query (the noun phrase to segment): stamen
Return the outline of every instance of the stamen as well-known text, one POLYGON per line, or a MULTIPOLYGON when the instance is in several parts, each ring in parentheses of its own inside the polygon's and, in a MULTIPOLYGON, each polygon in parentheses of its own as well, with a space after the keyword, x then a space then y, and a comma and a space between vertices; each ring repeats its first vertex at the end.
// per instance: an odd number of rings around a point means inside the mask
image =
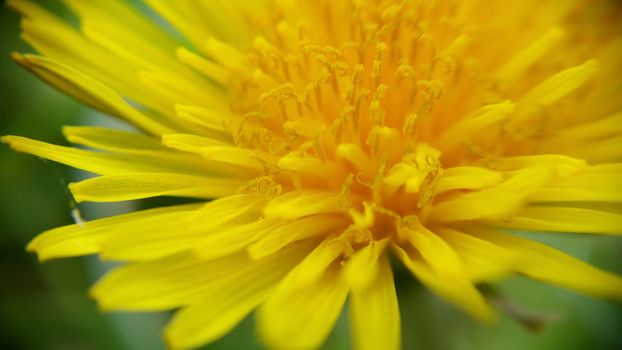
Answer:
POLYGON ((374 82, 375 87, 380 86, 381 82, 381 72, 382 66, 383 52, 387 49, 387 45, 383 42, 377 43, 375 57, 372 66, 371 77, 374 82))
POLYGON ((353 202, 352 198, 351 189, 353 178, 353 174, 349 174, 344 181, 342 185, 341 190, 338 197, 338 204, 340 209, 344 211, 348 211, 352 206, 353 202))

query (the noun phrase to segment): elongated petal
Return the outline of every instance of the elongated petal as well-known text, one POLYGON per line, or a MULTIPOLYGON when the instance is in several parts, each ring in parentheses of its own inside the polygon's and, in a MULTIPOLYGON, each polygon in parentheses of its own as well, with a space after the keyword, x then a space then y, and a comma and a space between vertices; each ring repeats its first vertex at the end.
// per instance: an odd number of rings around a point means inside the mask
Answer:
POLYGON ((497 226, 523 230, 562 232, 594 233, 622 235, 622 215, 618 206, 618 213, 614 213, 600 210, 568 207, 544 206, 537 206, 527 206, 511 217, 505 220, 494 221, 497 226))
POLYGON ((595 268, 577 259, 545 245, 532 241, 489 229, 474 229, 468 231, 480 238, 490 242, 500 247, 511 250, 521 257, 521 264, 516 267, 516 271, 535 279, 585 293, 622 299, 622 278, 595 268))
POLYGON ((177 154, 165 151, 146 154, 112 153, 90 151, 55 145, 18 136, 5 136, 0 139, 3 143, 8 143, 15 151, 24 152, 40 157, 48 159, 90 172, 105 175, 117 175, 127 173, 161 173, 184 174, 196 176, 203 174, 214 174, 219 172, 208 169, 210 165, 203 164, 196 159, 183 154, 177 154))
POLYGON ((340 211, 338 203, 338 198, 333 192, 305 191, 293 191, 284 194, 277 198, 271 201, 269 205, 264 210, 264 214, 268 217, 278 217, 286 219, 292 219, 309 215, 327 213, 336 213, 340 211))
POLYGON ((541 189, 529 196, 529 201, 542 202, 577 202, 581 201, 600 202, 622 202, 622 164, 608 164, 589 167, 575 175, 560 179, 555 184, 541 189))
POLYGON ((201 198, 214 198, 233 194, 244 183, 239 180, 233 179, 211 178, 176 174, 156 173, 133 173, 135 174, 109 175, 97 177, 70 184, 69 187, 74 197, 77 202, 87 201, 102 202, 109 202, 131 200, 165 195, 201 198))
POLYGON ((377 277, 378 273, 381 273, 380 268, 382 263, 378 261, 381 257, 387 247, 388 241, 387 239, 380 241, 373 241, 365 247, 361 249, 352 256, 344 268, 345 277, 352 288, 356 288, 361 290, 369 287, 380 277, 377 277))
MULTIPOLYGON (((247 169, 213 160, 207 162, 201 157, 174 151, 174 149, 189 152, 194 152, 188 147, 176 147, 178 142, 172 146, 167 142, 169 137, 174 138, 179 135, 184 136, 188 134, 169 134, 163 135, 161 140, 155 137, 136 132, 131 132, 99 127, 77 126, 67 126, 63 128, 63 132, 69 142, 111 152, 113 154, 122 154, 141 155, 135 159, 135 163, 148 162, 155 159, 161 165, 163 160, 168 163, 172 162, 176 164, 176 168, 181 172, 188 167, 194 167, 193 174, 203 168, 211 173, 226 174, 236 177, 251 177, 247 169)), ((194 139, 204 140, 212 145, 226 145, 226 142, 189 134, 194 139)))
POLYGON ((293 242, 321 235, 332 235, 343 230, 346 226, 343 218, 332 215, 312 215, 289 223, 285 221, 276 229, 266 234, 254 243, 249 246, 247 250, 252 258, 259 259, 277 252, 293 242))
POLYGON ((322 277, 326 269, 330 267, 340 255, 344 253, 347 248, 344 242, 341 240, 329 237, 324 239, 296 268, 288 277, 287 284, 296 288, 315 283, 318 279, 322 277))
POLYGON ((185 63, 213 81, 225 86, 231 77, 229 72, 221 66, 198 55, 183 47, 176 49, 177 56, 181 62, 185 63))
POLYGON ((395 350, 400 349, 400 320, 398 303, 390 264, 386 258, 382 258, 376 263, 378 271, 373 281, 367 286, 363 288, 353 288, 350 294, 349 304, 350 310, 350 320, 355 348, 362 350, 391 349, 395 350))
POLYGON ((188 217, 184 224, 189 229, 193 231, 202 232, 208 231, 219 227, 230 222, 240 222, 244 223, 254 219, 258 219, 267 199, 265 195, 249 193, 251 194, 238 194, 216 199, 204 204, 203 206, 188 217))
MULTIPOLYGON (((24 18, 22 22, 22 36, 30 45, 47 58, 72 69, 96 82, 93 88, 103 85, 120 95, 159 113, 150 114, 149 119, 157 119, 167 125, 174 125, 182 127, 176 130, 183 130, 182 123, 173 118, 171 96, 163 95, 155 89, 146 89, 144 84, 138 79, 139 71, 146 68, 119 54, 91 41, 70 25, 41 7, 29 1, 15 0, 8 4, 23 14, 24 18)), ((89 35, 97 32, 93 20, 85 25, 85 30, 89 35)), ((96 35, 91 36, 101 42, 102 35, 96 35)), ((63 79, 68 78, 73 81, 69 75, 60 74, 63 79)), ((90 91, 88 84, 84 84, 86 91, 90 91)), ((123 21, 118 17, 115 21, 123 21)), ((48 80, 45 76, 41 78, 48 80)))
MULTIPOLYGON (((104 25, 112 22, 116 23, 115 28, 105 28, 114 33, 115 38, 123 42, 124 46, 131 48, 133 43, 138 40, 126 41, 128 36, 132 36, 132 39, 141 39, 142 48, 148 47, 150 49, 149 53, 144 53, 147 57, 157 51, 161 56, 171 55, 170 50, 174 49, 177 45, 174 39, 154 23, 150 21, 142 13, 135 11, 129 4, 114 1, 110 2, 87 2, 76 0, 64 0, 64 3, 80 16, 83 22, 94 22, 104 25), (146 36, 150 40, 143 40, 146 36)), ((163 57, 157 57, 158 60, 163 57)))
POLYGON ((217 230, 205 235, 196 241, 195 250, 197 254, 204 258, 216 258, 231 254, 244 248, 270 232, 278 229, 281 223, 279 219, 260 219, 247 224, 235 225, 217 230))
POLYGON ((290 283, 286 279, 264 304, 259 308, 257 316, 260 337, 271 347, 279 349, 315 349, 321 345, 333 327, 340 313, 346 298, 349 289, 343 279, 340 267, 333 266, 324 272, 320 278, 304 286, 298 284, 290 283))
POLYGON ((439 138, 438 143, 445 150, 454 148, 466 137, 478 132, 506 118, 509 114, 513 112, 515 107, 513 103, 509 101, 506 101, 498 104, 488 105, 480 108, 464 119, 454 125, 439 138))
POLYGON ((468 287, 464 289, 465 285, 459 285, 452 281, 446 279, 445 276, 438 276, 422 261, 421 257, 412 256, 399 246, 393 244, 393 249, 400 260, 421 282, 444 298, 473 315, 486 315, 485 317, 490 318, 489 311, 481 312, 488 307, 480 307, 484 303, 482 298, 478 292, 474 292, 472 287, 468 287), (472 300, 480 299, 477 304, 472 304, 472 300), (465 296, 465 292, 469 294, 469 296, 465 296))
POLYGON ((588 60, 583 64, 563 71, 558 73, 544 81, 534 88, 522 99, 521 103, 532 103, 540 105, 550 105, 562 98, 582 85, 595 74, 599 66, 598 62, 594 60, 588 60))
POLYGON ((218 108, 222 107, 222 102, 226 100, 226 93, 218 87, 202 79, 188 79, 177 73, 168 71, 162 68, 155 70, 142 70, 138 72, 138 80, 148 88, 168 98, 176 103, 187 104, 200 104, 205 105, 211 108, 218 108))
POLYGON ((514 272, 516 267, 520 260, 520 256, 511 250, 506 248, 500 247, 480 238, 449 228, 436 228, 435 232, 439 234, 452 248, 460 258, 464 265, 466 270, 472 281, 477 282, 491 281, 508 275, 514 272))
POLYGON ((115 231, 109 231, 109 233, 100 245, 100 257, 105 260, 139 262, 157 259, 184 251, 194 249, 196 243, 201 237, 201 233, 189 231, 185 226, 180 224, 192 212, 187 212, 182 215, 163 217, 158 221, 154 220, 152 225, 145 225, 140 221, 132 222, 136 225, 126 225, 121 227, 115 231))
POLYGON ((248 203, 252 199, 258 197, 251 195, 236 195, 214 200, 206 204, 194 204, 193 209, 180 216, 164 220, 156 227, 149 226, 144 228, 140 222, 136 223, 138 227, 130 226, 126 227, 125 231, 113 232, 101 245, 102 249, 101 256, 107 259, 142 261, 161 257, 184 250, 193 249, 204 258, 227 255, 223 252, 234 252, 236 244, 243 246, 242 237, 226 246, 210 248, 210 244, 229 236, 233 233, 245 232, 252 237, 253 233, 242 229, 258 219, 260 215, 249 215, 257 211, 248 206, 240 206, 241 203, 248 203))
POLYGON ((225 126, 227 120, 232 120, 236 116, 231 114, 231 112, 225 110, 207 109, 203 107, 188 105, 177 104, 175 107, 175 111, 179 118, 205 127, 215 131, 224 132, 227 130, 225 126))
POLYGON ((618 163, 622 162, 622 148, 617 146, 622 144, 622 135, 618 134, 618 135, 584 143, 576 147, 569 147, 564 151, 573 156, 581 159, 585 159, 595 164, 604 163, 618 163))
POLYGON ((459 307, 481 320, 492 321, 494 316, 490 308, 480 293, 469 279, 464 266, 450 246, 439 237, 423 229, 416 232, 405 232, 421 254, 411 254, 398 245, 393 245, 394 250, 404 265, 424 284, 459 307))
POLYGON ((433 209, 431 215, 431 219, 440 222, 446 222, 505 216, 509 215, 519 209, 529 195, 536 190, 545 186, 551 179, 552 173, 548 169, 542 168, 530 168, 522 171, 497 186, 479 191, 457 196, 453 199, 449 199, 436 205, 433 209))
POLYGON ((164 310, 176 307, 191 305, 219 292, 222 288, 242 282, 249 283, 248 278, 253 277, 261 278, 258 274, 270 275, 272 269, 277 276, 276 282, 288 272, 312 247, 313 242, 301 242, 272 257, 258 261, 253 261, 244 253, 235 254, 218 259, 206 260, 189 251, 146 262, 142 262, 114 269, 102 278, 91 290, 91 294, 102 308, 108 310, 164 310), (281 258, 283 262, 283 267, 276 266, 281 258))
MULTIPOLYGON (((28 250, 37 252, 40 260, 45 260, 62 257, 86 255, 100 252, 102 244, 116 234, 128 235, 128 231, 138 235, 144 232, 156 235, 161 231, 169 232, 174 229, 170 225, 199 207, 196 203, 191 205, 173 206, 147 210, 90 221, 83 223, 60 227, 45 232, 39 235, 29 243, 28 250)), ((143 250, 140 255, 128 255, 139 260, 144 255, 153 256, 158 254, 154 251, 143 250)), ((177 231, 183 229, 177 225, 177 231)), ((124 237, 118 237, 121 241, 124 237)))
POLYGON ((184 34, 184 36, 193 41, 195 45, 199 46, 202 42, 201 38, 204 38, 205 33, 201 31, 205 28, 205 24, 197 24, 193 19, 188 17, 184 11, 176 4, 169 1, 157 0, 148 0, 145 2, 156 11, 164 18, 171 23, 184 34))
POLYGON ((13 59, 26 68, 55 87, 81 102, 105 113, 123 118, 153 134, 159 135, 165 133, 172 132, 172 129, 133 108, 119 96, 116 92, 100 82, 88 76, 60 63, 48 58, 40 56, 14 54, 13 59))
POLYGON ((202 293, 199 302, 178 312, 165 330, 165 335, 168 345, 174 349, 185 349, 208 343, 224 335, 269 296, 274 287, 302 258, 309 248, 309 244, 299 244, 288 248, 269 258, 254 262, 246 261, 249 266, 243 268, 243 271, 235 272, 235 277, 218 288, 211 288, 202 293))
POLYGON ((506 171, 520 171, 521 169, 534 167, 539 168, 546 168, 552 170, 556 176, 564 176, 573 175, 586 167, 586 161, 568 156, 559 154, 539 154, 537 155, 529 155, 510 157, 504 157, 494 160, 491 165, 495 169, 506 171))
POLYGON ((457 189, 478 190, 500 184, 502 182, 503 178, 502 174, 482 167, 455 167, 451 168, 445 169, 435 189, 437 193, 440 193, 457 189))
POLYGON ((500 68, 497 74, 500 78, 504 78, 510 81, 522 73, 544 55, 566 35, 563 29, 559 27, 553 27, 532 43, 516 54, 500 68))
POLYGON ((191 134, 166 134, 168 135, 163 135, 162 140, 163 145, 175 149, 183 151, 192 153, 201 154, 203 148, 209 146, 227 146, 231 144, 220 140, 216 140, 197 135, 191 134))
POLYGON ((240 166, 246 168, 250 172, 259 174, 264 168, 261 162, 262 159, 269 158, 269 156, 262 153, 227 145, 229 146, 208 146, 201 148, 201 155, 207 159, 240 166))
POLYGON ((304 157, 294 153, 289 154, 280 158, 278 162, 278 166, 283 169, 291 170, 304 175, 307 176, 323 178, 328 173, 334 173, 339 170, 339 168, 330 163, 323 162, 319 159, 315 157, 304 157))
POLYGON ((160 152, 169 150, 162 146, 159 139, 141 133, 124 131, 101 127, 77 126, 64 126, 63 133, 69 142, 94 148, 114 152, 141 153, 160 152))
POLYGON ((544 148, 549 149, 554 152, 564 151, 569 146, 569 142, 573 146, 580 146, 584 143, 592 143, 601 140, 605 140, 609 137, 622 134, 622 111, 617 112, 597 120, 592 120, 570 127, 559 130, 552 136, 544 141, 544 148))

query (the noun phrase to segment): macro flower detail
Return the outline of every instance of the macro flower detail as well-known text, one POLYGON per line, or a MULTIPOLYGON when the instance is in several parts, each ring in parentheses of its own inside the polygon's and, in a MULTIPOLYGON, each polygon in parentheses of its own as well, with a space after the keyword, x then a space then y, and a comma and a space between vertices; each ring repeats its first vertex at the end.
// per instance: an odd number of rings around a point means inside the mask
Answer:
POLYGON ((12 148, 98 175, 69 185, 75 201, 112 202, 163 196, 196 198, 195 203, 155 208, 52 229, 39 235, 27 247, 43 260, 92 254, 128 264, 110 271, 90 291, 103 310, 178 310, 164 333, 170 348, 194 348, 220 338, 256 309, 258 333, 269 348, 308 349, 321 347, 347 302, 354 346, 359 349, 399 349, 400 317, 390 258, 394 257, 426 287, 479 320, 494 321, 495 313, 476 285, 516 274, 596 296, 622 299, 622 279, 545 245, 514 235, 512 230, 618 235, 622 233, 622 60, 622 31, 616 3, 604 1, 443 1, 353 0, 313 1, 273 0, 242 1, 145 0, 146 7, 119 1, 63 1, 79 19, 79 29, 30 1, 8 0, 8 5, 22 14, 23 37, 39 54, 12 54, 16 62, 50 84, 92 108, 133 124, 137 131, 123 131, 100 127, 70 126, 62 129, 68 141, 81 148, 58 146, 17 136, 2 137, 12 148))

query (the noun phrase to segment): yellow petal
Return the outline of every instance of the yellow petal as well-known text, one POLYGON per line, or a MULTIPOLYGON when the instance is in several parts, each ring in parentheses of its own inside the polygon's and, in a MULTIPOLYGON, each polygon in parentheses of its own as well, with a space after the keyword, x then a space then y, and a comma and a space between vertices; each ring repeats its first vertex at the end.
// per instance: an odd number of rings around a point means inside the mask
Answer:
POLYGON ((134 153, 138 154, 143 153, 150 153, 156 151, 168 151, 162 146, 157 138, 151 137, 140 133, 124 131, 101 127, 79 126, 64 126, 63 133, 69 142, 107 151, 134 153))
POLYGON ((156 121, 152 116, 148 116, 135 109, 126 102, 113 90, 102 83, 74 69, 48 58, 40 56, 13 54, 13 59, 21 65, 52 85, 83 103, 105 113, 125 119, 139 127, 151 133, 158 135, 172 132, 172 129, 161 122, 156 121))
MULTIPOLYGON (((155 111, 170 123, 177 125, 170 112, 173 101, 151 89, 147 89, 137 78, 138 72, 141 68, 132 62, 90 41, 69 24, 29 1, 11 1, 10 5, 18 10, 24 17, 22 24, 22 37, 36 50, 54 62, 60 62, 64 65, 89 77, 99 85, 103 84, 119 94, 155 111)), ((151 119, 157 117, 153 115, 151 119)))
POLYGON ((231 254, 244 248, 262 237, 279 228, 282 223, 279 219, 264 218, 246 224, 234 225, 204 234, 202 238, 196 241, 194 249, 197 254, 203 258, 212 259, 231 254))
POLYGON ((399 189, 403 184, 411 184, 409 188, 405 189, 408 193, 416 193, 419 191, 420 185, 426 177, 428 173, 428 170, 419 169, 413 165, 401 162, 392 166, 386 176, 382 178, 383 185, 389 193, 393 193, 399 189))
MULTIPOLYGON (((211 201, 201 206, 197 205, 196 209, 176 218, 163 222, 156 228, 142 228, 142 223, 137 221, 138 227, 128 226, 124 232, 113 232, 107 240, 101 244, 102 248, 101 257, 107 259, 137 261, 142 261, 152 259, 183 250, 192 249, 197 250, 200 241, 203 253, 198 255, 215 257, 217 252, 221 255, 224 250, 217 246, 215 251, 204 251, 208 243, 204 241, 207 236, 216 235, 222 239, 224 233, 244 225, 249 224, 259 219, 262 201, 259 195, 239 195, 229 196, 211 201), (127 232, 133 232, 129 236, 127 232)), ((227 249, 232 250, 231 245, 227 249)))
POLYGON ((140 12, 134 11, 130 5, 122 2, 111 1, 99 2, 72 0, 64 0, 65 4, 80 17, 82 31, 90 40, 107 49, 118 54, 123 53, 121 57, 127 60, 131 60, 136 63, 148 65, 157 62, 162 65, 172 68, 181 65, 174 59, 173 50, 177 45, 172 37, 152 22, 142 16, 140 12), (93 30, 102 36, 92 35, 93 30))
POLYGON ((227 133, 227 128, 225 124, 225 120, 232 120, 236 117, 230 113, 232 112, 226 110, 212 109, 190 105, 176 104, 175 109, 177 116, 181 119, 210 129, 220 133, 227 133))
POLYGON ((222 225, 232 222, 247 222, 246 218, 254 219, 258 219, 267 200, 265 196, 257 194, 236 194, 213 200, 207 203, 188 217, 184 224, 187 228, 193 231, 203 232, 215 229, 222 225))
POLYGON ((500 184, 503 179, 503 177, 501 173, 481 167, 468 167, 455 167, 444 169, 443 173, 436 186, 435 191, 439 193, 457 189, 477 190, 493 186, 500 184))
POLYGON ((412 229, 402 228, 401 233, 421 256, 408 254, 403 248, 396 246, 394 247, 403 263, 425 284, 433 290, 450 301, 479 319, 486 321, 492 321, 494 317, 492 310, 470 280, 464 264, 454 250, 439 236, 431 232, 417 222, 412 229))
POLYGON ((207 23, 200 21, 200 18, 195 11, 188 10, 187 3, 184 9, 183 4, 176 2, 172 2, 164 0, 146 0, 145 2, 178 30, 197 47, 200 47, 205 37, 210 32, 207 28, 207 23))
POLYGON ((525 202, 527 197, 533 192, 545 186, 550 180, 552 175, 550 170, 543 168, 529 168, 518 172, 512 177, 498 185, 490 188, 457 196, 437 204, 432 210, 430 219, 440 222, 445 222, 507 216, 518 210, 525 202))
POLYGON ((516 54, 498 70, 497 75, 500 81, 505 81, 509 82, 513 80, 535 63, 562 39, 566 35, 563 29, 559 27, 553 27, 528 46, 516 54))
POLYGON ((300 156, 297 152, 293 152, 282 157, 278 161, 278 166, 283 169, 299 172, 309 176, 313 176, 321 178, 325 178, 327 173, 338 173, 339 168, 330 162, 325 162, 316 157, 304 156, 300 156))
POLYGON ((202 1, 194 4, 194 6, 190 5, 191 10, 196 12, 198 20, 204 22, 210 27, 210 32, 229 43, 247 43, 256 32, 249 28, 249 16, 263 10, 263 1, 241 1, 237 0, 231 1, 223 0, 207 1, 202 1), (249 5, 252 12, 248 13, 244 5, 245 4, 249 5))
POLYGON ((356 144, 346 143, 340 143, 337 147, 336 151, 336 155, 344 159, 348 160, 351 164, 360 168, 364 171, 369 168, 369 157, 365 152, 360 146, 356 144))
POLYGON ((564 155, 556 154, 543 154, 539 155, 534 155, 510 157, 504 157, 493 160, 491 165, 493 169, 505 171, 513 171, 534 167, 550 169, 554 173, 556 177, 572 175, 585 168, 586 164, 585 160, 575 158, 564 155))
MULTIPOLYGON (((173 206, 140 211, 56 228, 42 233, 29 243, 28 250, 37 252, 40 261, 62 257, 86 255, 100 252, 102 244, 112 236, 118 233, 127 236, 127 232, 138 234, 148 232, 156 235, 162 231, 168 232, 172 229, 170 223, 175 223, 181 218, 186 216, 200 206, 196 204, 173 206)), ((137 255, 130 257, 139 259, 145 254, 157 255, 157 253, 144 250, 137 255)))
POLYGON ((400 186, 405 185, 405 191, 408 193, 416 193, 424 191, 424 184, 442 171, 439 160, 441 153, 440 151, 424 143, 419 143, 413 152, 408 154, 399 162, 392 166, 392 167, 382 181, 386 189, 390 193, 395 192, 400 186))
POLYGON ((315 349, 321 345, 332 329, 339 316, 346 298, 348 290, 347 284, 344 282, 340 267, 332 266, 317 280, 305 286, 288 283, 285 279, 274 293, 258 310, 257 318, 259 335, 269 347, 279 349, 315 349))
POLYGON ((138 72, 139 81, 148 87, 153 91, 157 91, 160 95, 165 96, 172 101, 183 104, 197 104, 204 105, 211 108, 222 108, 226 106, 223 102, 227 100, 226 96, 226 92, 203 79, 188 79, 177 73, 168 71, 159 68, 156 70, 142 70, 138 72))
POLYGON ((230 79, 230 73, 221 66, 198 55, 183 47, 177 48, 177 56, 180 61, 187 64, 208 78, 226 87, 230 79))
POLYGON ((309 244, 303 244, 290 247, 271 257, 253 262, 245 261, 248 266, 243 267, 242 271, 234 272, 234 278, 228 277, 226 283, 221 283, 218 288, 209 288, 201 293, 200 299, 195 303, 177 313, 164 332, 168 345, 174 349, 184 349, 193 348, 214 341, 227 333, 238 323, 270 295, 275 285, 296 265, 308 250, 309 244))
POLYGON ((565 202, 592 201, 615 202, 622 202, 622 164, 610 164, 602 165, 592 166, 575 175, 566 178, 560 179, 553 184, 537 191, 528 197, 530 201, 541 202, 565 202))
POLYGON ((258 175, 264 170, 264 161, 271 158, 270 155, 257 151, 240 148, 235 146, 228 145, 226 146, 206 146, 201 149, 201 155, 207 159, 224 163, 240 166, 248 169, 248 171, 258 175))
POLYGON ((293 288, 303 287, 315 283, 335 261, 335 260, 345 252, 347 248, 343 241, 333 237, 328 237, 323 240, 290 274, 287 278, 286 284, 293 288))
POLYGON ((254 259, 260 259, 277 252, 293 242, 321 235, 329 236, 341 231, 346 227, 343 218, 332 215, 314 215, 296 220, 290 223, 284 222, 277 228, 266 234, 247 248, 249 255, 254 259))
POLYGON ((230 280, 229 276, 236 274, 240 269, 246 267, 246 261, 244 256, 239 254, 215 260, 208 261, 199 259, 190 251, 184 252, 154 260, 127 265, 110 271, 91 288, 90 295, 97 300, 99 306, 105 310, 164 310, 180 306, 189 305, 198 301, 202 292, 219 287, 230 280))
POLYGON ((249 283, 247 278, 262 272, 269 274, 268 267, 276 274, 280 274, 279 279, 285 275, 312 247, 307 241, 288 248, 281 253, 259 261, 253 261, 243 252, 216 259, 208 260, 202 259, 192 252, 187 251, 150 261, 131 264, 112 270, 96 283, 90 291, 91 296, 96 299, 100 307, 105 310, 162 310, 194 304, 203 300, 211 293, 215 293, 229 285, 240 283, 249 283), (282 258, 284 266, 276 266, 282 258))
POLYGON ((352 288, 361 289, 371 288, 370 286, 374 281, 378 279, 377 275, 380 271, 381 263, 378 262, 387 247, 388 239, 385 239, 380 241, 373 241, 369 244, 358 251, 349 259, 347 264, 344 268, 345 277, 348 283, 352 288))
POLYGON ((599 65, 597 61, 593 60, 589 60, 581 65, 567 69, 554 75, 541 83, 529 92, 522 98, 521 103, 526 104, 533 104, 546 106, 550 105, 577 89, 592 77, 597 72, 599 65))
POLYGON ((168 134, 162 136, 162 142, 165 146, 187 152, 201 154, 203 148, 210 146, 226 146, 231 145, 223 141, 192 134, 168 134))
POLYGON ((458 146, 461 141, 466 139, 471 135, 480 131, 506 118, 509 114, 513 112, 515 106, 511 101, 506 101, 501 103, 484 106, 477 110, 454 125, 439 138, 437 144, 440 149, 447 150, 452 148, 458 146))
POLYGON ((258 173, 261 164, 257 158, 249 157, 250 152, 231 146, 229 138, 213 134, 201 136, 190 134, 168 134, 162 136, 162 144, 168 147, 186 152, 192 153, 202 156, 197 161, 201 163, 206 164, 216 170, 237 177, 249 178, 258 173), (226 156, 235 156, 233 158, 226 156), (206 162, 205 158, 209 158, 206 162))
POLYGON ((178 223, 184 220, 191 212, 187 212, 182 215, 171 215, 167 217, 162 217, 160 221, 152 220, 143 225, 143 221, 136 221, 122 226, 115 231, 110 231, 105 240, 100 245, 100 257, 104 260, 139 262, 153 260, 184 251, 193 249, 196 243, 201 237, 200 233, 190 232, 183 226, 178 223), (132 232, 131 236, 128 232, 132 232))
POLYGON ((236 48, 228 44, 213 37, 208 37, 203 47, 208 56, 218 63, 232 71, 242 74, 250 74, 250 69, 246 62, 246 57, 236 48))
POLYGON ((76 201, 80 202, 84 201, 109 202, 131 200, 164 195, 203 198, 212 198, 226 196, 235 193, 238 188, 244 184, 241 180, 212 178, 177 174, 155 173, 129 173, 120 175, 105 175, 70 184, 69 187, 76 201))
POLYGON ((515 253, 508 249, 502 248, 482 239, 473 236, 450 228, 437 228, 435 230, 452 248, 460 258, 471 280, 475 282, 481 282, 494 280, 506 276, 514 271, 520 258, 515 253))
POLYGON ((397 245, 393 245, 393 250, 401 261, 421 282, 447 300, 472 315, 484 321, 493 321, 494 315, 481 294, 477 290, 469 279, 465 270, 462 275, 456 274, 449 276, 446 274, 440 274, 434 270, 419 256, 407 253, 403 248, 397 245))
POLYGON ((516 267, 516 271, 532 278, 581 292, 599 296, 614 297, 622 300, 622 278, 593 267, 577 259, 543 244, 488 229, 472 229, 469 233, 503 248, 511 250, 521 258, 521 264, 516 267))
POLYGON ((102 175, 115 175, 127 173, 163 173, 184 174, 197 176, 203 174, 216 174, 209 170, 209 166, 203 164, 196 158, 164 151, 147 154, 112 153, 96 152, 61 146, 54 145, 17 136, 7 136, 0 138, 1 142, 8 143, 15 151, 24 152, 61 163, 80 169, 102 175))
POLYGON ((564 232, 595 233, 622 235, 622 215, 620 215, 620 207, 618 207, 618 213, 614 213, 591 209, 567 207, 554 207, 533 205, 525 207, 507 219, 493 222, 498 226, 522 230, 564 232))
POLYGON ((588 160, 591 164, 608 163, 617 163, 622 162, 622 147, 618 146, 622 144, 622 135, 618 135, 616 136, 585 142, 574 148, 567 147, 564 151, 575 157, 588 160))
POLYGON ((383 257, 374 264, 378 271, 369 285, 363 288, 353 288, 350 294, 349 304, 350 310, 350 321, 355 349, 366 350, 375 350, 379 349, 394 350, 400 349, 400 320, 398 302, 391 269, 388 259, 383 257))
POLYGON ((277 217, 285 219, 293 219, 310 215, 328 213, 340 213, 338 196, 331 192, 309 191, 292 191, 284 194, 271 201, 264 210, 265 217, 277 217))
POLYGON ((568 146, 568 142, 571 140, 575 142, 581 141, 592 142, 605 139, 608 137, 622 134, 622 112, 618 112, 606 117, 586 122, 570 127, 562 129, 557 132, 549 139, 544 140, 544 147, 551 147, 556 151, 562 150, 568 146))

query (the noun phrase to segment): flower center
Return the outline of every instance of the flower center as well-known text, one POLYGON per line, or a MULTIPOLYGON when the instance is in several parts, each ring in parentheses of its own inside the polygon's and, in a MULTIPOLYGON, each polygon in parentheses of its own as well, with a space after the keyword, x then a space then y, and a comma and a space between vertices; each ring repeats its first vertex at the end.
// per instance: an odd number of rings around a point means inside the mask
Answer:
MULTIPOLYGON (((338 20, 350 23, 335 28, 335 14, 322 14, 318 23, 291 22, 288 18, 281 18, 273 38, 257 37, 245 60, 253 67, 252 73, 240 74, 232 82, 235 98, 231 108, 240 118, 229 126, 239 147, 254 150, 266 173, 287 189, 332 189, 341 193, 344 209, 353 208, 364 212, 366 202, 376 208, 404 216, 415 214, 434 198, 435 184, 442 172, 441 152, 431 145, 447 118, 435 118, 435 110, 437 102, 444 94, 448 84, 460 84, 464 74, 456 70, 458 55, 468 42, 468 36, 455 27, 456 21, 440 21, 438 25, 424 22, 417 9, 400 4, 376 7, 346 2, 351 8, 343 12, 354 14, 338 20), (439 43, 431 38, 442 31, 448 39, 439 43)), ((452 96, 453 100, 469 98, 464 96, 452 96)))

